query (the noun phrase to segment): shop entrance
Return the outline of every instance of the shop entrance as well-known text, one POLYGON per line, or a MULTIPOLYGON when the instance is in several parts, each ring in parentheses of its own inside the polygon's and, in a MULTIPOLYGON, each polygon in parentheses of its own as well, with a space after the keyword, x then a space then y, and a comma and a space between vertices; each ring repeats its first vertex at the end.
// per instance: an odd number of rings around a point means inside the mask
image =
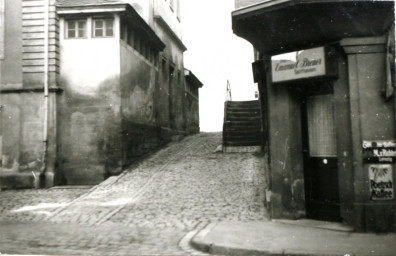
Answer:
POLYGON ((308 218, 323 220, 336 221, 340 221, 340 205, 337 166, 337 153, 335 123, 333 109, 332 94, 326 95, 306 96, 303 101, 302 111, 302 115, 304 166, 306 212, 308 218))

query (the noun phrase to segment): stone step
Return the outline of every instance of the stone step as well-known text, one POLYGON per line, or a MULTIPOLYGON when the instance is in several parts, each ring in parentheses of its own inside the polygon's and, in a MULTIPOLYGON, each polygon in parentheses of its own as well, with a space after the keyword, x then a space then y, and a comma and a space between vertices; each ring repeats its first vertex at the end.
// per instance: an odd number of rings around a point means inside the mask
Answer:
POLYGON ((0 190, 5 189, 26 189, 37 188, 39 184, 39 177, 35 173, 31 172, 18 172, 10 171, 12 172, 8 172, 0 173, 0 190))
POLYGON ((224 134, 223 135, 223 139, 227 140, 228 141, 242 141, 246 140, 247 141, 256 140, 260 141, 261 136, 259 135, 241 135, 235 135, 231 136, 224 134))
POLYGON ((261 127, 257 127, 256 126, 252 127, 223 127, 223 133, 235 132, 236 133, 261 133, 261 127))
POLYGON ((261 137, 261 131, 258 130, 254 131, 239 130, 235 130, 233 131, 224 131, 223 134, 223 139, 224 137, 228 138, 237 137, 256 138, 261 137))
POLYGON ((243 107, 248 106, 260 106, 260 102, 257 100, 253 100, 255 101, 229 101, 225 102, 225 105, 229 107, 230 106, 245 106, 243 107))
POLYGON ((248 141, 223 141, 223 145, 226 146, 259 146, 261 145, 261 141, 257 140, 252 140, 248 141))
POLYGON ((225 119, 223 127, 223 146, 257 146, 261 145, 261 121, 260 102, 256 100, 254 101, 241 101, 237 102, 233 101, 229 101, 225 103, 225 119))
POLYGON ((227 111, 226 116, 226 118, 230 116, 234 116, 243 117, 248 116, 250 117, 255 116, 259 117, 261 116, 259 111, 258 110, 256 111, 227 111))
POLYGON ((254 114, 252 113, 259 115, 260 113, 260 109, 258 108, 227 108, 227 113, 233 113, 250 114, 254 114))
POLYGON ((226 120, 227 121, 231 122, 236 121, 238 122, 251 121, 261 120, 262 119, 258 116, 241 116, 227 115, 226 120))
POLYGON ((257 126, 257 127, 261 126, 261 120, 259 119, 254 119, 256 120, 237 121, 227 121, 227 119, 224 123, 224 125, 231 127, 235 127, 239 126, 243 127, 248 126, 257 126))
POLYGON ((255 106, 250 106, 246 107, 227 107, 227 112, 243 112, 243 111, 247 112, 256 111, 260 111, 260 108, 255 106))

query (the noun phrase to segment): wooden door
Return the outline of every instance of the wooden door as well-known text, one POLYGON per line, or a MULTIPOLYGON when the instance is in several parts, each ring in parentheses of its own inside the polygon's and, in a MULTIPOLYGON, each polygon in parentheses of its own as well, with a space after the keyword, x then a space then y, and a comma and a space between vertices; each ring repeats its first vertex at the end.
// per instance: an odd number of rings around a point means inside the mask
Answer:
POLYGON ((304 172, 306 200, 306 209, 308 218, 323 220, 340 221, 340 206, 338 181, 336 133, 332 98, 333 94, 325 95, 310 96, 305 98, 303 106, 303 120, 304 142, 304 172))

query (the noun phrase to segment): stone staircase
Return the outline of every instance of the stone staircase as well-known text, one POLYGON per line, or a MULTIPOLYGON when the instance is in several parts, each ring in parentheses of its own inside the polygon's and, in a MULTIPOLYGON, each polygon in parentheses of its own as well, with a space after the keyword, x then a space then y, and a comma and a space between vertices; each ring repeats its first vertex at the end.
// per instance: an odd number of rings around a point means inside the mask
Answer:
POLYGON ((223 130, 223 152, 256 152, 261 150, 262 132, 260 103, 257 99, 253 101, 226 101, 225 106, 223 130))

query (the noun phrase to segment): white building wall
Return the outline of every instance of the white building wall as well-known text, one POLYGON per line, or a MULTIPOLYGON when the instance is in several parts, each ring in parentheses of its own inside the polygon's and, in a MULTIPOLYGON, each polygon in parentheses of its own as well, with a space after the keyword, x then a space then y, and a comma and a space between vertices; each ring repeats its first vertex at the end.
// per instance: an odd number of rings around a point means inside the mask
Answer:
POLYGON ((61 54, 60 73, 62 81, 66 83, 69 89, 76 91, 84 95, 95 95, 99 88, 98 86, 111 77, 113 79, 120 74, 120 63, 119 24, 119 18, 115 14, 114 27, 114 36, 109 38, 92 38, 92 17, 87 18, 87 29, 86 38, 76 39, 69 39, 65 38, 65 18, 60 19, 60 35, 61 54))

